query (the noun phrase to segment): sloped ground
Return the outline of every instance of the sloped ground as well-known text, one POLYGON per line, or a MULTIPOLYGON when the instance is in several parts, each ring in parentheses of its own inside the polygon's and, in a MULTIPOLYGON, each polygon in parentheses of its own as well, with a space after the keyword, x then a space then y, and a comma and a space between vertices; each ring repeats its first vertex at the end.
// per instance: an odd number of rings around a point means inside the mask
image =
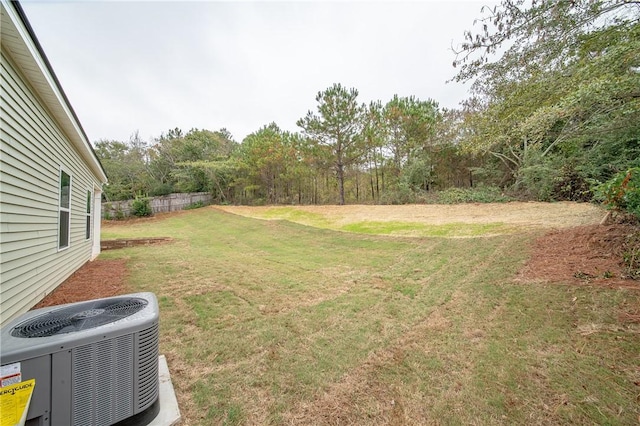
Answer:
MULTIPOLYGON (((509 203, 505 204, 433 205, 381 206, 297 206, 304 211, 334 217, 346 222, 360 220, 401 220, 434 224, 449 222, 479 223, 486 222, 502 222, 518 224, 525 228, 552 228, 549 232, 536 240, 531 258, 518 276, 520 281, 601 285, 609 287, 640 287, 640 282, 628 279, 622 262, 625 240, 630 234, 638 231, 638 227, 630 224, 618 224, 598 225, 599 220, 604 216, 603 210, 590 204, 566 203, 509 203)), ((41 307, 111 296, 126 293, 126 266, 123 260, 104 260, 98 259, 85 265, 35 307, 41 307)), ((249 216, 256 216, 256 212, 264 212, 272 207, 255 207, 227 206, 217 208, 234 213, 249 216)), ((157 216, 153 220, 185 212, 176 212, 157 216)))
MULTIPOLYGON (((249 217, 268 218, 270 211, 289 209, 312 215, 318 215, 330 222, 341 225, 364 221, 399 222, 406 222, 430 225, 440 225, 454 223, 476 224, 501 223, 524 229, 562 228, 599 223, 606 213, 603 209, 592 204, 567 202, 549 203, 536 202, 482 203, 448 205, 424 204, 400 205, 367 205, 283 206, 215 206, 216 209, 249 217)), ((292 215, 291 221, 305 224, 305 215, 292 215)))
MULTIPOLYGON (((164 311, 167 328, 162 342, 176 380, 176 387, 186 424, 257 424, 424 424, 445 414, 469 424, 468 412, 489 416, 493 411, 486 400, 492 392, 505 398, 503 425, 520 411, 536 417, 532 424, 570 424, 568 418, 577 414, 585 422, 598 418, 598 412, 582 412, 592 406, 614 418, 624 410, 627 420, 639 416, 636 407, 639 372, 624 346, 636 342, 640 316, 635 289, 640 290, 640 282, 624 279, 625 271, 620 262, 628 235, 639 229, 627 224, 597 225, 605 212, 593 206, 581 204, 544 205, 537 203, 513 203, 498 206, 466 205, 443 215, 450 218, 468 215, 468 220, 502 221, 505 216, 522 223, 523 234, 487 239, 486 244, 496 243, 488 257, 475 257, 470 249, 461 266, 467 278, 459 286, 436 286, 446 276, 455 275, 455 268, 444 269, 430 282, 432 275, 426 274, 422 283, 432 285, 433 295, 444 288, 452 293, 431 306, 431 312, 388 343, 361 356, 362 361, 333 380, 325 380, 316 394, 299 399, 277 389, 296 389, 289 374, 282 378, 280 360, 290 368, 310 350, 307 344, 319 350, 325 331, 315 334, 277 326, 292 325, 282 320, 283 299, 270 312, 264 299, 275 303, 273 296, 247 298, 240 287, 223 287, 194 273, 193 259, 180 250, 180 244, 159 246, 156 251, 145 251, 144 265, 151 265, 160 256, 159 269, 180 252, 185 271, 169 287, 152 287, 171 301, 164 311), (209 344, 194 344, 207 331, 206 342, 218 337, 232 348, 239 339, 229 321, 237 317, 243 325, 253 316, 242 316, 245 299, 259 304, 258 324, 282 338, 269 340, 267 346, 254 346, 247 356, 225 358, 227 352, 210 351, 209 344), (524 248, 531 256, 512 282, 509 278, 500 287, 508 297, 493 297, 493 283, 476 292, 476 279, 481 271, 497 271, 503 258, 524 248), (232 294, 239 290, 238 305, 224 304, 225 315, 215 314, 216 294, 232 294), (623 394, 616 396, 619 406, 608 403, 608 388, 613 376, 625 383, 623 394), (590 378, 584 383, 562 372, 569 368, 590 378), (218 318, 198 328, 198 314, 218 318), (470 392, 476 379, 482 381, 484 393, 470 392), (606 359, 603 375, 591 359, 606 359), (518 384, 508 390, 501 387, 512 380, 518 384), (559 380, 560 389, 550 385, 550 379, 559 380), (582 306, 585 296, 590 299, 589 309, 582 306), (624 290, 602 291, 598 286, 624 290), (427 337, 438 344, 424 345, 427 337), (521 329, 544 332, 521 333, 521 329), (272 410, 282 417, 269 417, 272 410), (428 381, 429 389, 418 387, 428 381), (553 225, 553 215, 561 224, 553 225), (518 211, 529 219, 518 218, 518 211), (416 373, 405 377, 406 370, 416 373)), ((54 304, 131 292, 125 261, 102 260, 87 264, 44 302, 54 304)), ((196 214, 182 212, 188 222, 199 218, 199 230, 214 216, 226 226, 237 226, 223 244, 238 245, 249 222, 253 233, 268 228, 290 229, 289 242, 304 229, 274 222, 265 224, 223 218, 220 214, 202 209, 196 214)), ((437 212, 424 206, 387 206, 391 219, 418 222, 437 212)), ((388 288, 373 275, 360 290, 374 294, 389 292, 391 305, 404 297, 409 305, 413 300, 401 290, 388 288)), ((430 244, 459 247, 440 258, 451 259, 462 247, 475 248, 484 240, 414 240, 417 249, 430 244)), ((364 206, 329 206, 326 211, 347 212, 381 221, 382 210, 364 206)), ((162 229, 164 214, 125 225, 144 225, 146 232, 162 229)), ((391 332, 396 323, 382 319, 381 333, 391 332)), ((346 351, 339 331, 330 340, 346 351)), ((304 305, 304 299, 292 296, 291 306, 304 305)), ((257 270, 266 272, 271 264, 262 262, 257 270)), ((356 287, 361 280, 355 278, 344 283, 356 287)), ((131 283, 136 275, 131 262, 131 283)), ((343 291, 332 284, 326 289, 343 291)), ((280 296, 289 297, 286 288, 280 296)), ((345 242, 351 237, 340 234, 345 242)))
POLYGON ((529 281, 561 282, 578 285, 590 284, 616 288, 621 287, 640 288, 640 281, 629 279, 628 273, 623 262, 623 254, 627 249, 626 244, 627 238, 638 231, 638 227, 628 224, 611 224, 607 225, 589 225, 551 231, 535 241, 531 257, 524 268, 520 272, 520 280, 529 281))

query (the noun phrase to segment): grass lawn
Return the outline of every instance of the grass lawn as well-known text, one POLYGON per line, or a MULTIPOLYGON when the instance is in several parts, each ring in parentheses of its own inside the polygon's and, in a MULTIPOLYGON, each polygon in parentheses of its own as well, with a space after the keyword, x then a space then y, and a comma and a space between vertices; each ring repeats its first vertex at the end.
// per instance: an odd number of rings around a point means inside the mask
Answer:
POLYGON ((421 230, 418 236, 377 235, 376 228, 406 231, 399 223, 354 226, 347 232, 278 220, 259 220, 205 208, 156 219, 104 226, 102 239, 153 236, 173 237, 172 243, 103 252, 100 258, 128 260, 130 291, 152 291, 157 295, 161 310, 161 352, 167 356, 185 425, 240 424, 395 424, 637 424, 640 420, 640 326, 621 322, 620 310, 640 304, 640 291, 538 283, 514 278, 528 256, 528 246, 541 230, 494 233, 502 224, 466 227, 463 238, 447 238, 458 232, 443 225, 437 233, 421 230))

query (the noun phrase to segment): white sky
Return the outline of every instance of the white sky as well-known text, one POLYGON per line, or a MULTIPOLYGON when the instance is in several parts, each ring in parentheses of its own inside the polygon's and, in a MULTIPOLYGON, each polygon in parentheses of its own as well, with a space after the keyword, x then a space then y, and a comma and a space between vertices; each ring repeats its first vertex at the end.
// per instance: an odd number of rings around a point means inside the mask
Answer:
POLYGON ((125 141, 137 130, 144 140, 149 140, 172 128, 179 127, 185 132, 192 128, 215 130, 226 127, 238 142, 265 125, 275 121, 283 130, 300 131, 295 122, 310 110, 316 111, 315 95, 335 83, 358 89, 360 104, 380 99, 384 104, 395 94, 435 100, 443 107, 456 107, 467 95, 468 85, 445 82, 455 76, 453 46, 463 41, 463 32, 471 28, 483 5, 494 5, 493 1, 349 2, 345 1, 293 2, 158 2, 35 1, 22 0, 21 4, 63 88, 91 141, 110 139, 125 141))

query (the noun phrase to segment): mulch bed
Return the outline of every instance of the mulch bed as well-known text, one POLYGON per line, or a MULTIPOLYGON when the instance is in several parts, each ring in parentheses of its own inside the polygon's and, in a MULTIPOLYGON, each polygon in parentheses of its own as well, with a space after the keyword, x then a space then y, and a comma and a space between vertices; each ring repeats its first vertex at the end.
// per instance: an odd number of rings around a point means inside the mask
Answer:
POLYGON ((629 279, 622 261, 628 237, 639 231, 638 227, 630 224, 611 224, 609 225, 589 225, 553 231, 539 238, 535 241, 529 261, 520 272, 518 277, 520 281, 529 281, 534 280, 554 283, 561 282, 579 285, 589 284, 617 288, 636 288, 640 290, 640 281, 629 279))
POLYGON ((50 294, 35 306, 34 309, 50 306, 114 296, 128 293, 128 287, 126 283, 127 273, 126 260, 102 260, 98 259, 87 263, 74 273, 50 294))

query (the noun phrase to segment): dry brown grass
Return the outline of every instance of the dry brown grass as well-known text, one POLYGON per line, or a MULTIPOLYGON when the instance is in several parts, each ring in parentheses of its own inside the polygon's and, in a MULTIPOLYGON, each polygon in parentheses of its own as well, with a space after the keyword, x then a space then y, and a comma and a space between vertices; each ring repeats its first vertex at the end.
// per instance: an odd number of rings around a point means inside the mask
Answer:
MULTIPOLYGON (((560 228, 599 223, 606 213, 603 209, 592 204, 567 202, 550 203, 532 202, 511 202, 509 203, 438 205, 348 205, 296 206, 295 209, 304 212, 321 215, 337 225, 345 225, 351 223, 365 221, 401 221, 434 225, 453 223, 494 223, 498 222, 525 227, 560 228)), ((250 207, 246 206, 216 206, 215 208, 231 213, 263 219, 268 212, 282 207, 278 206, 250 207)))
POLYGON ((305 400, 293 407, 285 416, 285 423, 293 425, 347 425, 351 424, 368 425, 414 425, 438 422, 429 422, 428 402, 413 395, 406 395, 406 390, 391 386, 380 378, 387 366, 402 363, 408 352, 419 352, 427 354, 431 351, 430 346, 424 344, 426 336, 435 332, 444 333, 452 326, 447 311, 459 309, 464 295, 456 291, 449 302, 436 308, 420 322, 408 329, 392 345, 370 353, 362 363, 328 388, 318 393, 313 400, 305 400))

